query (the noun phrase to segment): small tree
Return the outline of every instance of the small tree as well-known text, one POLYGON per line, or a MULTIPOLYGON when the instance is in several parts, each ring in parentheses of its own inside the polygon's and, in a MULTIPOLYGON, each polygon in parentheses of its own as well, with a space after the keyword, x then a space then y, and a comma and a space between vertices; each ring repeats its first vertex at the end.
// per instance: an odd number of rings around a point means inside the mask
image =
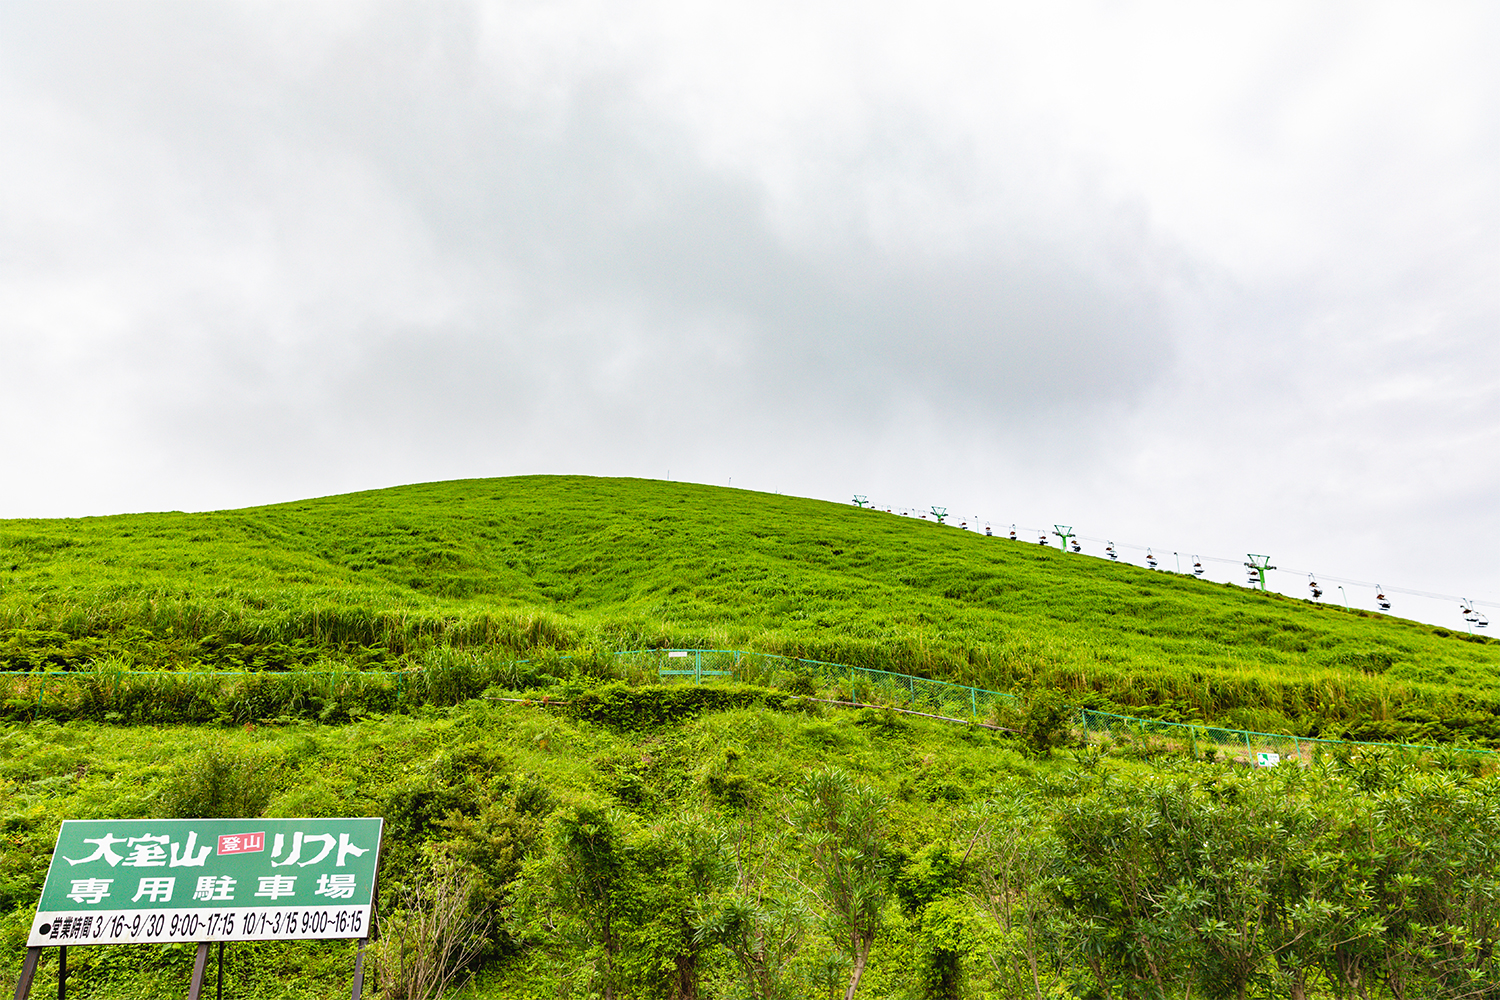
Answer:
POLYGON ((473 915, 470 905, 473 884, 472 871, 453 860, 439 855, 430 858, 430 867, 421 880, 395 891, 381 922, 381 937, 372 949, 382 996, 388 1000, 437 1000, 485 947, 489 925, 486 917, 473 915))
POLYGON ((802 948, 807 915, 800 904, 795 886, 788 883, 778 859, 783 858, 785 845, 781 837, 774 836, 755 848, 750 844, 754 821, 752 817, 739 828, 733 851, 735 886, 720 902, 705 927, 705 935, 726 947, 739 967, 742 983, 750 1000, 792 1000, 799 995, 787 981, 787 970, 802 948))
POLYGON ((621 924, 627 900, 622 898, 628 866, 628 848, 623 828, 624 819, 613 810, 589 803, 562 810, 554 816, 553 851, 539 874, 547 886, 551 904, 564 917, 551 923, 564 935, 574 937, 581 950, 593 956, 604 1000, 614 1000, 622 942, 621 924))
POLYGON ((637 987, 648 986, 671 1000, 697 1000, 705 951, 716 943, 717 895, 733 878, 722 831, 701 816, 673 817, 632 839, 629 924, 622 929, 627 951, 624 969, 637 987))
POLYGON ((847 953, 852 969, 844 1000, 852 1000, 869 959, 870 950, 881 924, 890 881, 890 866, 886 847, 885 798, 869 786, 854 783, 847 773, 834 767, 811 774, 795 793, 791 820, 819 877, 815 892, 824 907, 831 933, 847 953))

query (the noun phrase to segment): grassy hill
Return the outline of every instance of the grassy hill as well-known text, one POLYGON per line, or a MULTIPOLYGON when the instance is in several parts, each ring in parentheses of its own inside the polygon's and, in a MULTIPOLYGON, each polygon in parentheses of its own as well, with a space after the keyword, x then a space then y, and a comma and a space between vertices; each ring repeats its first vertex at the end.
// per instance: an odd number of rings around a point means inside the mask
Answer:
POLYGON ((496 655, 674 646, 751 649, 904 672, 1019 693, 1050 687, 1074 702, 1170 719, 1373 739, 1500 741, 1500 647, 1417 623, 1121 565, 908 518, 817 501, 690 484, 577 477, 522 477, 426 484, 233 511, 123 515, 81 519, 0 521, 0 668, 77 670, 101 664, 152 669, 293 669, 317 666, 400 666, 436 648, 479 650, 496 655))
MULTIPOLYGON (((107 687, 116 671, 250 670, 237 713, 200 726, 39 713, 35 691, 0 705, 0 991, 10 990, 59 823, 66 818, 381 815, 387 822, 372 990, 385 997, 432 996, 402 974, 431 949, 441 899, 467 959, 442 963, 472 1000, 794 998, 844 995, 857 968, 860 998, 1492 997, 1500 968, 1500 786, 1491 755, 1322 748, 1306 765, 1249 770, 1212 748, 1143 737, 1077 746, 1056 722, 1058 702, 1329 735, 1500 743, 1495 645, 1419 624, 1212 584, 841 505, 684 484, 558 476, 429 484, 236 511, 0 522, 0 666, 107 687), (660 647, 733 647, 927 675, 1023 694, 1022 736, 863 708, 852 710, 744 684, 658 686, 602 652, 660 647), (438 697, 289 714, 255 707, 255 685, 409 666, 458 683, 438 697)), ((265 942, 230 946, 229 995, 269 999, 337 996, 349 987, 350 943, 265 942)), ((193 954, 186 945, 70 949, 71 995, 149 1000, 183 995, 193 954)), ((55 982, 51 957, 33 996, 55 982)))

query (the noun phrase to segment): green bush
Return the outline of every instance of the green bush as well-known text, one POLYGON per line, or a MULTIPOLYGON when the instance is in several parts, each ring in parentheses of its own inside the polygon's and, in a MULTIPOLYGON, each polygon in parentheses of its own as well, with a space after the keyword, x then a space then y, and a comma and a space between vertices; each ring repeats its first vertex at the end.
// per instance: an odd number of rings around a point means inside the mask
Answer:
POLYGON ((1073 742, 1072 727, 1076 713, 1056 692, 1040 691, 1033 694, 1027 707, 1022 732, 1022 739, 1031 754, 1041 757, 1049 756, 1055 748, 1066 746, 1073 742))
POLYGON ((277 791, 278 768, 259 752, 235 748, 221 741, 216 741, 196 752, 168 778, 160 797, 162 815, 173 818, 248 818, 261 816, 277 791))

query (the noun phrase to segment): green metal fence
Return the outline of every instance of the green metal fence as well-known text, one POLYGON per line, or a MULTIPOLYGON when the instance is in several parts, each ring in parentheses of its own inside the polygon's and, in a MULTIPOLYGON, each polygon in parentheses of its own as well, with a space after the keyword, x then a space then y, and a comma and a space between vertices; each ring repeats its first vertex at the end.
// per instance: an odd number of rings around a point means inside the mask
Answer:
MULTIPOLYGON (((482 656, 461 661, 443 657, 411 670, 213 671, 143 671, 112 669, 44 672, 0 671, 0 708, 5 718, 69 717, 74 711, 84 717, 127 720, 151 715, 185 722, 216 718, 265 717, 353 700, 371 711, 392 711, 414 704, 454 704, 490 689, 519 686, 527 660, 501 660, 482 656)), ((609 654, 605 674, 634 682, 744 683, 850 704, 889 707, 955 721, 994 722, 1005 708, 1020 708, 1015 695, 910 675, 811 659, 748 651, 700 649, 625 650, 609 654)), ((1074 726, 1078 739, 1096 745, 1203 751, 1210 747, 1223 757, 1260 765, 1311 760, 1323 747, 1373 747, 1432 751, 1446 748, 1412 744, 1362 743, 1151 720, 1078 708, 1074 726)), ((1471 752, 1491 753, 1481 748, 1448 747, 1471 752)))
POLYGON ((697 683, 717 677, 805 694, 823 691, 852 703, 896 708, 957 721, 977 722, 993 718, 1001 705, 1015 706, 1018 700, 1012 694, 875 669, 844 665, 812 659, 744 651, 683 649, 626 651, 617 655, 659 662, 658 676, 664 678, 691 678, 697 683))
MULTIPOLYGON (((1338 747, 1405 749, 1430 751, 1441 749, 1429 745, 1357 742, 1229 729, 1207 725, 1168 722, 1130 717, 1079 708, 1076 725, 1080 738, 1090 744, 1106 746, 1129 746, 1148 751, 1154 748, 1189 749, 1199 754, 1210 748, 1223 758, 1237 760, 1257 766, 1273 766, 1285 762, 1309 763, 1322 751, 1338 747)), ((1486 753, 1495 752, 1481 748, 1454 746, 1448 749, 1465 752, 1486 753)))

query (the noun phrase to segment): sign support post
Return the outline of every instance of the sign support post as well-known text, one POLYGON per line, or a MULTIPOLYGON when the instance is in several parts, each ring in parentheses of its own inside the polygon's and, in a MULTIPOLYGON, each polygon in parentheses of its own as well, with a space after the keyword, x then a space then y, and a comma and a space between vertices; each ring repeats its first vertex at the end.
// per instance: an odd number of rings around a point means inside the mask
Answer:
POLYGON ((29 994, 32 982, 37 969, 41 951, 41 947, 37 946, 28 947, 22 971, 15 994, 15 1000, 24 1000, 29 994))
POLYGON ((369 939, 365 938, 359 941, 357 949, 354 974, 351 995, 351 1000, 361 1000, 364 977, 364 962, 366 949, 369 939))
POLYGON ((200 1000, 203 983, 205 977, 209 951, 209 941, 202 941, 197 944, 194 967, 188 996, 188 1000, 200 1000))

